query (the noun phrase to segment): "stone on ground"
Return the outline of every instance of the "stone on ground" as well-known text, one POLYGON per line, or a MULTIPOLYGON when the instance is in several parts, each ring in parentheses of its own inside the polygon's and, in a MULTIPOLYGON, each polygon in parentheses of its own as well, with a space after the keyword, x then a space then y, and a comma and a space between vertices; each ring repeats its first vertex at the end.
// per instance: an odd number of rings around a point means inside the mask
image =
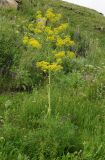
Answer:
POLYGON ((18 4, 15 0, 0 0, 0 7, 9 8, 7 7, 12 8, 16 8, 17 10, 18 4))

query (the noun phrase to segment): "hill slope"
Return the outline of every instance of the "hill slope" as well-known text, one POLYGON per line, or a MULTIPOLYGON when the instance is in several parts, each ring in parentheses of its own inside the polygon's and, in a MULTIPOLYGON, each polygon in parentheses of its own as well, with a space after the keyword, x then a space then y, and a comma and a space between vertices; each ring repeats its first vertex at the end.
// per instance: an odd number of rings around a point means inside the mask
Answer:
MULTIPOLYGON (((96 11, 61 1, 38 0, 28 1, 24 0, 19 10, 1 9, 0 12, 0 88, 1 92, 0 97, 0 160, 100 160, 105 160, 105 80, 105 17, 96 11), (67 58, 64 64, 65 70, 51 75, 51 114, 49 117, 47 113, 49 93, 48 92, 48 74, 35 69, 36 57, 35 51, 23 45, 23 39, 27 25, 33 22, 37 11, 42 9, 43 13, 49 8, 53 8, 56 13, 61 13, 63 16, 61 23, 68 22, 69 26, 68 33, 75 42, 76 46, 74 50, 76 54, 76 58, 69 60, 67 58)), ((46 51, 45 45, 42 52, 46 51)))

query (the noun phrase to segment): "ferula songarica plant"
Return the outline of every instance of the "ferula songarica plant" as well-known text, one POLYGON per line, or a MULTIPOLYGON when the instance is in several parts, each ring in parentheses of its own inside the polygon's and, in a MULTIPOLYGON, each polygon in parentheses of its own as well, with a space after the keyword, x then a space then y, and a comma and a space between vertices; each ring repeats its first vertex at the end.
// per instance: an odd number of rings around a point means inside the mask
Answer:
POLYGON ((23 38, 23 43, 29 47, 31 47, 36 50, 36 54, 41 54, 42 59, 41 60, 36 62, 36 67, 42 71, 48 73, 48 115, 52 114, 51 113, 51 73, 58 72, 59 72, 64 69, 63 68, 62 62, 64 58, 71 58, 69 59, 75 58, 75 53, 69 49, 75 45, 75 43, 71 38, 67 31, 68 31, 69 24, 67 23, 61 23, 62 21, 62 15, 54 12, 53 9, 48 9, 43 15, 42 11, 37 11, 35 18, 35 20, 27 26, 27 31, 24 37, 23 38))

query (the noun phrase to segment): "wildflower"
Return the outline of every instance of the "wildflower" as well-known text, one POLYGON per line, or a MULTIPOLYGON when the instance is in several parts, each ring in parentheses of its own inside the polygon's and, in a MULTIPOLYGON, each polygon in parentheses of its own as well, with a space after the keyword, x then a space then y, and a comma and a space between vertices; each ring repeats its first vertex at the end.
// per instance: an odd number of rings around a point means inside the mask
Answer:
POLYGON ((73 46, 75 44, 73 40, 69 39, 71 38, 67 36, 64 38, 64 45, 67 46, 73 46))
POLYGON ((63 58, 65 55, 65 51, 62 51, 58 52, 56 55, 55 53, 55 57, 56 59, 63 58))
POLYGON ((39 68, 43 71, 46 72, 48 70, 49 64, 49 63, 45 61, 41 61, 36 63, 37 68, 39 68))
POLYGON ((58 37, 57 39, 56 46, 61 47, 64 45, 64 42, 62 38, 58 37))
POLYGON ((62 69, 62 66, 57 64, 58 63, 53 63, 49 64, 51 63, 44 61, 40 61, 42 62, 37 62, 36 65, 37 67, 41 69, 41 70, 45 72, 48 71, 57 71, 62 69))
POLYGON ((46 11, 46 15, 45 15, 48 20, 52 22, 56 22, 60 20, 61 18, 61 14, 55 14, 51 8, 46 11))
POLYGON ((42 30, 37 28, 36 27, 33 31, 35 32, 33 33, 42 33, 42 30))
POLYGON ((56 61, 59 65, 60 64, 62 63, 62 59, 61 58, 57 58, 56 61))
POLYGON ((62 23, 60 27, 64 30, 66 30, 68 28, 69 24, 67 23, 63 23, 63 25, 62 23))
POLYGON ((46 11, 46 16, 45 14, 46 18, 47 18, 52 21, 55 17, 55 14, 54 14, 52 9, 51 8, 46 11))
POLYGON ((42 12, 41 11, 37 11, 36 19, 38 19, 42 18, 42 12))
POLYGON ((50 27, 46 27, 45 30, 45 32, 49 35, 53 35, 53 29, 52 31, 50 27))
POLYGON ((65 45, 67 46, 71 46, 72 43, 70 38, 69 37, 65 37, 64 42, 65 45))
POLYGON ((28 27, 28 28, 31 32, 32 30, 33 32, 34 26, 33 24, 29 24, 28 27))
POLYGON ((46 20, 43 16, 42 18, 37 20, 36 27, 35 29, 34 27, 34 33, 42 33, 45 28, 46 20))
POLYGON ((56 14, 55 19, 54 18, 55 22, 56 22, 60 20, 62 16, 60 15, 62 14, 56 14))
POLYGON ((55 36, 53 35, 49 36, 47 38, 48 41, 54 41, 55 40, 55 36))
POLYGON ((76 57, 74 52, 70 51, 68 51, 67 54, 68 57, 71 58, 71 59, 76 57))
POLYGON ((62 24, 58 27, 54 29, 54 32, 57 34, 62 32, 68 28, 68 23, 63 23, 65 24, 62 24))
POLYGON ((45 27, 46 20, 44 19, 39 19, 39 21, 37 23, 37 28, 42 29, 42 31, 45 27))
POLYGON ((24 36, 23 41, 24 44, 27 44, 29 40, 28 36, 24 36))
POLYGON ((29 43, 27 43, 33 47, 39 49, 37 48, 41 48, 41 45, 38 40, 37 40, 33 38, 31 38, 30 40, 29 38, 29 43))
POLYGON ((48 69, 51 71, 58 71, 64 68, 62 66, 57 64, 58 63, 53 63, 51 64, 50 64, 48 69))

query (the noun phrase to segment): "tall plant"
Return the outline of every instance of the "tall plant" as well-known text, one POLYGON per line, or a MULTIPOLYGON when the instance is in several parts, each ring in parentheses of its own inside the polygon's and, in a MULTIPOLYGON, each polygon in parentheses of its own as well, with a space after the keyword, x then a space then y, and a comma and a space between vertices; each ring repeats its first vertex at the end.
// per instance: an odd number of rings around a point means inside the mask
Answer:
POLYGON ((47 114, 50 115, 51 113, 51 77, 52 73, 58 72, 64 69, 62 64, 63 59, 68 58, 73 58, 75 57, 75 53, 71 51, 72 46, 76 45, 75 44, 68 33, 68 29, 69 25, 68 23, 61 23, 61 21, 62 15, 60 14, 55 13, 52 9, 48 9, 45 13, 44 15, 42 12, 43 11, 37 11, 35 18, 35 21, 34 21, 28 25, 28 30, 26 34, 23 39, 23 43, 29 47, 33 47, 36 51, 36 55, 40 55, 40 60, 37 61, 35 65, 38 68, 45 73, 47 73, 48 77, 48 109, 47 114))

